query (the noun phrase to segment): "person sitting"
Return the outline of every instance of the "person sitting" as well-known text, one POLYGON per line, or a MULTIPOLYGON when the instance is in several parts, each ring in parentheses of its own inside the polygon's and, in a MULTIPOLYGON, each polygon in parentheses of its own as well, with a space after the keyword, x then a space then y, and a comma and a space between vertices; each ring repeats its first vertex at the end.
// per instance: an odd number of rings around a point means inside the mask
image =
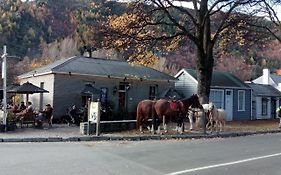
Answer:
POLYGON ((11 104, 10 108, 7 110, 15 114, 16 113, 20 112, 17 105, 15 104, 11 104))
POLYGON ((37 117, 35 118, 35 122, 36 122, 38 127, 41 127, 44 121, 47 120, 48 120, 49 125, 51 126, 51 125, 50 121, 53 114, 53 109, 51 105, 49 104, 47 104, 45 109, 43 111, 39 111, 39 113, 37 117))
POLYGON ((19 111, 22 111, 26 109, 26 107, 24 103, 25 102, 21 102, 19 107, 19 111))
POLYGON ((26 111, 29 112, 34 112, 34 105, 33 107, 32 102, 28 102, 27 105, 26 111))
POLYGON ((29 113, 33 113, 34 112, 34 108, 31 102, 28 102, 28 104, 27 108, 17 113, 16 114, 16 118, 19 118, 29 113))

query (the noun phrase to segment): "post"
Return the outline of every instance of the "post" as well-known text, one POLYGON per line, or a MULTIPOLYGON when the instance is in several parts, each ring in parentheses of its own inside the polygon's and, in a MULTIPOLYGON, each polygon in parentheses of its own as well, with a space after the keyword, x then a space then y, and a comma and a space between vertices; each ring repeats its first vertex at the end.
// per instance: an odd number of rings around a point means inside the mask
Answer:
POLYGON ((96 136, 99 136, 100 134, 100 114, 101 104, 98 100, 97 104, 98 108, 98 113, 96 119, 96 136))
POLYGON ((6 64, 7 66, 7 59, 6 61, 7 56, 6 45, 5 44, 3 48, 3 52, 2 59, 3 57, 2 67, 2 71, 3 87, 3 112, 4 110, 3 122, 5 129, 6 132, 7 130, 7 126, 6 128, 7 120, 6 122, 7 118, 7 88, 6 90, 7 84, 7 69, 6 64))
MULTIPOLYGON (((88 121, 88 126, 91 122, 94 123, 96 126, 96 135, 99 136, 100 132, 100 113, 101 105, 99 101, 97 102, 91 102, 89 106, 88 121)), ((90 129, 90 128, 91 127, 87 128, 90 129)))

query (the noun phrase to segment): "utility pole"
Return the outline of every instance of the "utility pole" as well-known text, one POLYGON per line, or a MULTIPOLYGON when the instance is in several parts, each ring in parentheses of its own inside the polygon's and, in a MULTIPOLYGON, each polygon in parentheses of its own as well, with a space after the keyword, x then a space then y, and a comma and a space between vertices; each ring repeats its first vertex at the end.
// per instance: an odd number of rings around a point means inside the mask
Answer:
POLYGON ((6 45, 5 44, 3 48, 3 52, 2 59, 3 57, 2 67, 2 71, 3 87, 3 109, 4 113, 3 120, 3 124, 5 128, 5 131, 7 131, 7 125, 6 127, 7 121, 6 122, 7 118, 7 76, 6 72, 7 74, 7 69, 6 64, 7 66, 7 59, 6 61, 7 55, 6 45))

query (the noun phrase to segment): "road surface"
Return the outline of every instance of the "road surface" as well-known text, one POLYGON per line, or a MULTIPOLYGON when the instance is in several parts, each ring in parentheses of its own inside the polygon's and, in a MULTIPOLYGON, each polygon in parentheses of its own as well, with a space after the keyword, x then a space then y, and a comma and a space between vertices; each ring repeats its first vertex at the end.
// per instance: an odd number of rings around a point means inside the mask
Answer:
POLYGON ((138 141, 134 142, 128 141, 94 142, 86 142, 30 143, 4 143, 0 144, 0 175, 39 175, 137 175, 240 175, 281 175, 281 134, 265 134, 245 137, 190 140, 138 141))

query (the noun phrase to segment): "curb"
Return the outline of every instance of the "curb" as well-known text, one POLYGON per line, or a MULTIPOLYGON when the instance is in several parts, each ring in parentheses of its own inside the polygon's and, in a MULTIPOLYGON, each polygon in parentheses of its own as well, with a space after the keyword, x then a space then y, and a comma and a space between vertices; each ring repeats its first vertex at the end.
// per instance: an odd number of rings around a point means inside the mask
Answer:
POLYGON ((15 138, 0 138, 0 142, 77 142, 98 141, 135 141, 156 140, 163 140, 182 139, 180 140, 189 139, 201 139, 206 138, 204 139, 219 138, 223 138, 238 137, 263 134, 277 133, 281 133, 281 130, 271 130, 269 131, 245 132, 233 133, 229 133, 207 134, 197 134, 175 135, 154 135, 148 136, 150 135, 142 136, 90 136, 68 137, 46 137, 48 138, 41 137, 35 138, 36 137, 15 138))

